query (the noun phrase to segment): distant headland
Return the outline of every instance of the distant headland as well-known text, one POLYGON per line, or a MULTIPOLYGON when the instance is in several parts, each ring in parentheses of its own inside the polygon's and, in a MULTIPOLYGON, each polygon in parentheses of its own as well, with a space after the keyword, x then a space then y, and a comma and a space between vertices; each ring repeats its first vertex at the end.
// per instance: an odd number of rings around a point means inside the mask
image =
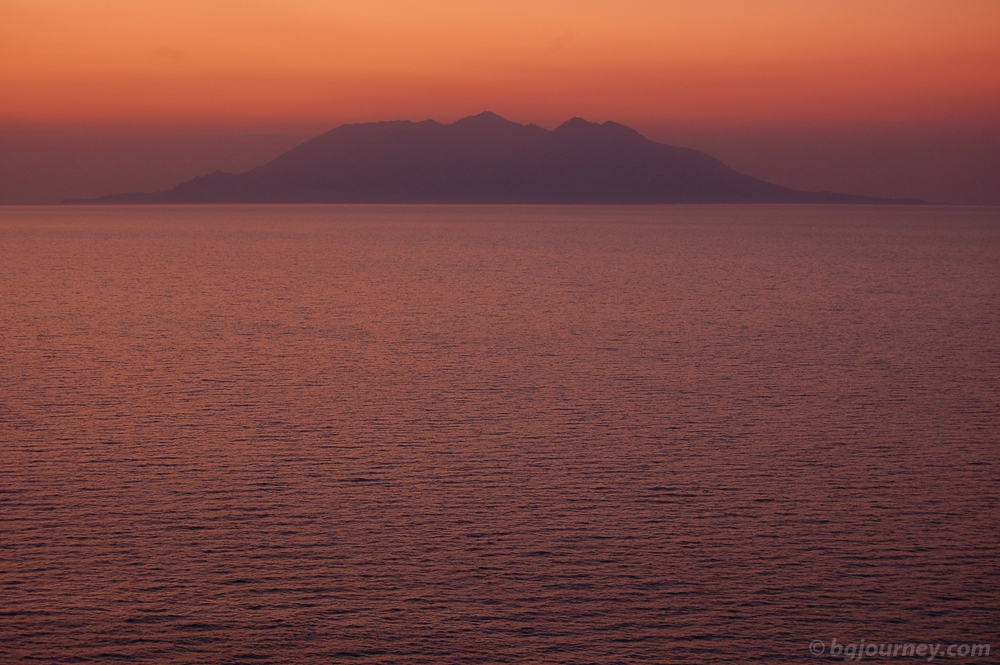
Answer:
POLYGON ((70 199, 63 203, 136 204, 193 203, 551 203, 574 204, 732 203, 924 203, 916 200, 885 199, 828 192, 806 192, 775 185, 739 172, 703 152, 650 141, 629 127, 613 122, 597 124, 575 117, 551 131, 535 125, 520 125, 487 111, 446 125, 430 120, 421 122, 397 121, 344 125, 301 144, 264 165, 243 173, 213 172, 159 192, 118 194, 92 199, 70 199))

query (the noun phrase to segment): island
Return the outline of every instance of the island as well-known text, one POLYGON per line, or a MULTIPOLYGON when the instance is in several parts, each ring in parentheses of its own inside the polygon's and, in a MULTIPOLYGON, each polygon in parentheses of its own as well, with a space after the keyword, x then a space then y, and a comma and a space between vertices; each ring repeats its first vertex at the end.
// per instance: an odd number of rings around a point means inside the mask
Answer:
POLYGON ((703 152, 651 141, 627 126, 610 121, 599 124, 573 117, 553 130, 511 122, 489 111, 448 124, 427 120, 422 122, 398 121, 346 124, 302 143, 264 165, 243 173, 212 172, 163 191, 118 194, 92 199, 73 199, 64 203, 135 204, 204 203, 378 203, 569 204, 764 203, 921 203, 913 200, 885 199, 828 192, 807 192, 779 186, 739 172, 703 152))

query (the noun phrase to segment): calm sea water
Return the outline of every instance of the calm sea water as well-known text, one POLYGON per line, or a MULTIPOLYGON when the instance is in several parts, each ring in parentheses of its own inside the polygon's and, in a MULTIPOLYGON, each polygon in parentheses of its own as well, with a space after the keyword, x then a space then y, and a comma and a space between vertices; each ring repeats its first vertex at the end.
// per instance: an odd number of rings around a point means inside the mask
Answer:
POLYGON ((812 662, 809 643, 990 643, 1000 653, 1000 209, 870 207, 73 207, 0 209, 0 661, 469 663, 812 662))

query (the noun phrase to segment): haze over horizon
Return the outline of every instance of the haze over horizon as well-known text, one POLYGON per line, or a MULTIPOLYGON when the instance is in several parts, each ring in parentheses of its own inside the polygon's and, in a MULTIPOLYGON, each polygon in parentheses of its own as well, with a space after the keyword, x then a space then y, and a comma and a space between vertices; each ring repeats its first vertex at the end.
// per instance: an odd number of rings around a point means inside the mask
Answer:
POLYGON ((345 123, 403 119, 450 122, 488 109, 516 122, 552 128, 570 117, 625 123, 655 141, 701 150, 752 176, 797 189, 1000 205, 1000 46, 996 37, 1000 5, 982 0, 897 2, 706 2, 544 3, 374 2, 362 8, 304 0, 285 2, 149 2, 138 6, 123 0, 15 2, 0 8, 0 203, 42 203, 128 191, 154 191, 217 169, 240 172, 262 164, 302 141, 345 123))

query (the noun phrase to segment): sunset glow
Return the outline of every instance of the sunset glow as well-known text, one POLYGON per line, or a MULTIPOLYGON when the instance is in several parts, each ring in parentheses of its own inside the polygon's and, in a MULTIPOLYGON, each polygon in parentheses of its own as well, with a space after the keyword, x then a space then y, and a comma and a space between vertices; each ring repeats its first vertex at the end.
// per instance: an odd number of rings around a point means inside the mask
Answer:
POLYGON ((1000 203, 1000 3, 989 0, 829 0, 587 1, 495 2, 378 0, 366 3, 322 2, 318 0, 248 1, 7 0, 0 9, 0 204, 56 202, 66 198, 162 189, 216 169, 237 172, 257 167, 302 141, 345 123, 401 119, 449 122, 488 110, 518 123, 555 127, 571 117, 628 124, 652 140, 702 150, 751 175, 793 188, 967 203, 1000 203))
POLYGON ((14 2, 0 10, 0 89, 2 122, 276 126, 399 118, 452 120, 488 108, 518 121, 553 124, 577 114, 653 127, 677 123, 688 126, 797 125, 952 122, 995 125, 1000 114, 1000 5, 994 2, 686 2, 566 3, 376 2, 359 6, 303 0, 288 2, 183 1, 134 3, 123 0, 14 2))

